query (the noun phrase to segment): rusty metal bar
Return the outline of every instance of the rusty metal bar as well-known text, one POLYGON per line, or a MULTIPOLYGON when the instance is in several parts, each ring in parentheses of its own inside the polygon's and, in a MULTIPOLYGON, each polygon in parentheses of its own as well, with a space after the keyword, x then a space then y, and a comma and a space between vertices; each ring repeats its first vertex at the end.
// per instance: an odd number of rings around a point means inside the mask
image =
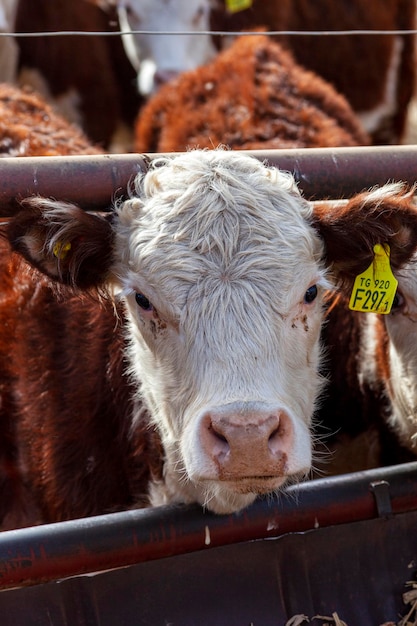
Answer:
POLYGON ((0 217, 7 217, 14 214, 19 209, 19 200, 32 195, 41 195, 75 203, 87 210, 108 210, 114 197, 125 192, 129 183, 139 171, 146 171, 148 166, 146 160, 139 154, 128 154, 126 155, 88 155, 64 157, 21 157, 0 159, 0 217))
POLYGON ((95 572, 246 541, 279 536, 289 532, 301 532, 329 526, 373 519, 379 516, 380 509, 375 492, 375 484, 386 483, 386 496, 389 500, 389 515, 402 514, 417 510, 417 493, 416 488, 417 462, 398 466, 310 481, 289 488, 274 500, 267 498, 256 503, 239 514, 220 516, 203 512, 199 506, 167 506, 112 514, 0 533, 0 589, 37 584, 91 572, 95 572))
MULTIPOLYGON (((140 171, 146 171, 149 161, 160 155, 151 154, 147 155, 128 154, 114 155, 55 157, 26 157, 0 159, 0 217, 7 217, 15 213, 22 198, 35 194, 64 199, 91 210, 108 210, 115 195, 123 194, 132 178, 140 171)), ((312 199, 349 197, 364 189, 398 179, 413 184, 417 179, 417 146, 396 146, 368 147, 258 151, 247 152, 280 168, 292 172, 307 198, 312 199)))

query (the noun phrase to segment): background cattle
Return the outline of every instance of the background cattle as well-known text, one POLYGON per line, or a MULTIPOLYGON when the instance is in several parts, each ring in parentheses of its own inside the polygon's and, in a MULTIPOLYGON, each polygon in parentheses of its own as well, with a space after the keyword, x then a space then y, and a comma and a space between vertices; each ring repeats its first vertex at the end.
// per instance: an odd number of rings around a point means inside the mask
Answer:
MULTIPOLYGON (((321 76, 333 85, 337 91, 344 95, 360 119, 366 131, 371 135, 374 144, 399 143, 404 135, 408 106, 414 94, 416 64, 415 51, 415 36, 411 34, 351 35, 344 34, 339 36, 300 36, 286 35, 273 37, 292 52, 297 62, 321 76)), ((412 30, 416 28, 416 5, 414 0, 388 0, 377 5, 366 0, 344 0, 336 3, 331 0, 279 0, 254 0, 247 10, 231 13, 227 11, 227 3, 222 0, 212 14, 212 30, 237 31, 263 27, 270 31, 312 31, 359 30, 380 31, 412 30)), ((222 39, 217 42, 221 49, 224 44, 222 39)))
MULTIPOLYGON (((313 31, 356 30, 384 31, 413 30, 416 26, 416 8, 414 0, 388 0, 378 6, 366 0, 346 0, 336 3, 332 0, 279 0, 253 0, 249 9, 230 13, 226 0, 201 0, 191 3, 184 0, 93 0, 105 7, 118 6, 124 29, 152 31, 156 34, 135 35, 134 39, 125 39, 126 46, 138 69, 142 92, 148 94, 178 73, 189 70, 209 62, 214 56, 213 43, 219 51, 230 45, 231 37, 210 37, 207 30, 232 32, 263 28, 268 31, 313 31), (159 35, 158 31, 182 31, 194 33, 188 36, 175 36, 159 35)), ((292 52, 297 62, 325 79, 345 96, 374 142, 379 144, 400 142, 404 135, 408 106, 414 94, 415 70, 415 38, 412 34, 344 35, 337 36, 279 35, 273 37, 292 52)))
POLYGON ((396 270, 412 256, 417 240, 417 211, 409 194, 394 186, 352 200, 341 211, 310 206, 298 192, 291 177, 238 152, 220 151, 194 151, 171 159, 157 160, 150 172, 137 179, 131 198, 117 204, 111 219, 86 213, 68 204, 40 198, 27 202, 6 229, 13 248, 26 258, 2 252, 0 315, 1 423, 8 437, 2 438, 3 525, 25 524, 26 494, 32 504, 30 523, 52 521, 165 502, 197 502, 220 514, 247 506, 257 494, 274 491, 287 481, 307 474, 311 463, 311 422, 320 388, 320 335, 323 290, 329 285, 327 273, 347 287, 355 275, 370 263, 373 245, 381 240, 390 243, 392 267, 396 270))
POLYGON ((71 125, 37 94, 28 90, 23 90, 8 84, 0 84, 0 157, 27 156, 61 156, 73 154, 100 154, 101 150, 92 144, 83 132, 75 125, 71 125))
POLYGON ((223 144, 235 149, 260 149, 362 145, 370 142, 345 99, 323 80, 295 63, 291 55, 264 35, 240 37, 229 49, 219 54, 211 63, 182 75, 159 90, 140 111, 135 130, 135 149, 139 152, 185 151, 188 147, 210 148, 223 144))
MULTIPOLYGON (((114 151, 130 151, 131 128, 141 102, 135 83, 136 73, 126 56, 119 36, 62 36, 22 37, 18 39, 19 50, 18 83, 22 86, 29 86, 42 94, 55 109, 69 120, 81 126, 91 141, 97 143, 104 149, 114 151)), ((119 28, 116 13, 105 13, 98 7, 84 0, 19 0, 16 22, 16 31, 23 32, 83 31, 111 32, 119 28)))
MULTIPOLYGON (((332 31, 336 29, 403 30, 415 28, 415 4, 413 0, 389 0, 376 10, 374 4, 364 0, 344 1, 336 6, 332 0, 319 0, 313 3, 303 0, 253 0, 250 9, 234 13, 229 12, 223 0, 201 0, 191 3, 184 0, 82 0, 39 0, 35 6, 30 0, 20 0, 16 26, 17 31, 46 31, 75 30, 88 31, 143 30, 148 34, 122 35, 124 49, 120 37, 62 37, 18 38, 20 84, 29 84, 50 99, 67 118, 80 124, 91 139, 110 151, 132 151, 131 134, 134 117, 146 96, 177 74, 209 62, 216 55, 216 48, 223 49, 229 45, 231 37, 212 37, 209 29, 223 29, 230 32, 244 29, 332 31), (161 35, 161 31, 189 32, 189 35, 161 35), (136 72, 138 76, 140 96, 136 87, 136 72)), ((411 35, 367 35, 360 36, 275 36, 276 40, 293 52, 297 62, 323 77, 347 98, 374 143, 397 143, 404 140, 408 106, 414 94, 415 70, 415 38, 411 35)))
POLYGON ((124 35, 123 40, 127 55, 138 72, 138 90, 144 95, 148 95, 157 90, 159 86, 180 73, 204 64, 215 56, 217 50, 209 33, 210 28, 211 10, 217 6, 217 0, 137 0, 89 0, 106 10, 116 9, 122 30, 147 31, 147 35, 136 31, 134 35, 124 35), (174 32, 190 33, 189 35, 159 34, 174 32))

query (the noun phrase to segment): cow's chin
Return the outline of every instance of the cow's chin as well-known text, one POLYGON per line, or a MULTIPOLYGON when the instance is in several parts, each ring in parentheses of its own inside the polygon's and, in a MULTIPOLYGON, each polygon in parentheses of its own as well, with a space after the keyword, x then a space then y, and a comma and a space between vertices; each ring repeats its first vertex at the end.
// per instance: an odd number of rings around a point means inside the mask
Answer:
POLYGON ((209 480, 201 480, 197 481, 183 480, 180 483, 171 475, 165 477, 165 480, 153 482, 150 486, 149 501, 151 506, 157 506, 178 503, 188 504, 198 503, 206 510, 216 514, 230 514, 237 513, 252 504, 258 496, 276 493, 289 479, 293 481, 294 477, 285 476, 279 477, 244 477, 240 479, 231 481, 209 480))
POLYGON ((201 493, 201 497, 200 504, 206 509, 217 514, 229 514, 238 512, 250 505, 258 496, 273 493, 279 490, 286 481, 286 477, 248 477, 233 481, 209 481, 202 483, 200 487, 201 493))

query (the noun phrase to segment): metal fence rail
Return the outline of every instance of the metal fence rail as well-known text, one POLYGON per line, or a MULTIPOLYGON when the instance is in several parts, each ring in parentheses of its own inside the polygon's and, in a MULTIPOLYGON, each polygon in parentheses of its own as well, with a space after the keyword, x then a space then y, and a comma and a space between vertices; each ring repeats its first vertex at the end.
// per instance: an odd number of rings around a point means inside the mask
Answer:
MULTIPOLYGON (((139 171, 146 171, 151 160, 160 155, 125 154, 115 155, 56 157, 22 157, 0 159, 0 217, 7 217, 18 211, 20 199, 34 194, 64 199, 78 204, 86 210, 109 210, 113 197, 124 193, 129 183, 139 171)), ((245 151, 267 162, 292 173, 307 199, 339 198, 348 197, 365 189, 391 181, 403 181, 413 184, 417 179, 417 146, 394 146, 368 147, 328 148, 258 151, 245 151)))
POLYGON ((259 500, 242 512, 231 515, 217 515, 203 512, 200 506, 173 505, 118 513, 4 532, 0 533, 0 589, 42 583, 89 572, 96 572, 246 541, 275 537, 294 532, 302 532, 330 526, 394 516, 417 510, 417 462, 393 467, 383 468, 306 482, 283 491, 278 497, 259 500))

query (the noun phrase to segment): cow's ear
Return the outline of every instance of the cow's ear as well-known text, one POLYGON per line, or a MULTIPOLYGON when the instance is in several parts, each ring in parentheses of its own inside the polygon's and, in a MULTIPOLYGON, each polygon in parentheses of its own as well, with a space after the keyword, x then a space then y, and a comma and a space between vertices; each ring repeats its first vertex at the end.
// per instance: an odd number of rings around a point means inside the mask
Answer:
POLYGON ((313 210, 313 222, 325 245, 325 261, 341 285, 351 286, 356 276, 364 271, 370 264, 374 256, 373 248, 375 244, 389 244, 391 265, 394 272, 410 260, 417 247, 417 209, 414 198, 415 188, 407 188, 403 183, 393 183, 355 196, 347 201, 319 203, 315 203, 313 210))
POLYGON ((21 210, 10 221, 7 228, 7 236, 13 249, 24 257, 29 263, 54 280, 69 285, 83 289, 99 286, 106 280, 112 260, 114 234, 109 218, 87 213, 75 205, 37 197, 23 201, 21 210))

